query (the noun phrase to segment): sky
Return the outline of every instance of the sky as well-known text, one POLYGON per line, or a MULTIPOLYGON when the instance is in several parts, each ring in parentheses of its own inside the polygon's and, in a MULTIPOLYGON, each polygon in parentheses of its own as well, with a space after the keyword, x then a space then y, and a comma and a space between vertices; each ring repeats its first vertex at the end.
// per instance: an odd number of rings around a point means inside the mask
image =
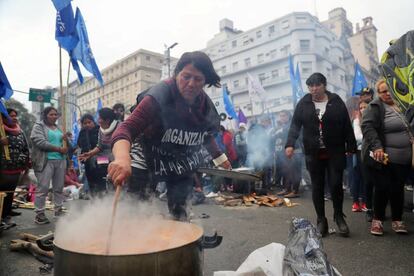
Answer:
MULTIPOLYGON (((380 57, 386 49, 390 40, 399 37, 408 31, 414 29, 414 21, 411 14, 414 9, 414 0, 397 0, 393 1, 377 0, 290 0, 286 1, 272 0, 153 0, 147 1, 125 0, 72 0, 73 8, 79 7, 82 12, 88 31, 90 43, 98 65, 101 70, 118 60, 139 49, 143 49, 163 53, 167 44, 179 43, 171 51, 172 56, 179 57, 182 53, 206 48, 206 42, 219 32, 219 21, 224 18, 232 20, 236 29, 246 31, 290 13, 306 11, 316 16, 322 21, 327 20, 329 11, 342 6, 347 12, 347 17, 354 25, 359 22, 362 27, 362 18, 369 16, 373 17, 373 22, 377 29, 378 48, 380 57)), ((31 88, 43 88, 47 86, 59 86, 59 50, 54 34, 56 12, 51 0, 0 0, 0 60, 13 89, 27 91, 31 88)), ((66 83, 68 62, 67 53, 63 50, 63 68, 64 83, 66 83)), ((28 95, 15 93, 13 97, 28 104, 28 95)), ((70 71, 70 81, 75 79, 75 73, 70 71)))

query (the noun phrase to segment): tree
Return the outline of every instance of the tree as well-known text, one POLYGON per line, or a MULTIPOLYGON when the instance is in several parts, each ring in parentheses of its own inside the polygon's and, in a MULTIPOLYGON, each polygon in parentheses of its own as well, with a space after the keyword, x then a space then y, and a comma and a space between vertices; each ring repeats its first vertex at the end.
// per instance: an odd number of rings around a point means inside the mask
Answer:
POLYGON ((27 108, 20 102, 14 99, 10 99, 6 101, 6 107, 15 109, 17 111, 18 115, 19 122, 22 129, 27 136, 29 136, 31 132, 33 126, 36 121, 36 117, 32 114, 28 112, 27 108))

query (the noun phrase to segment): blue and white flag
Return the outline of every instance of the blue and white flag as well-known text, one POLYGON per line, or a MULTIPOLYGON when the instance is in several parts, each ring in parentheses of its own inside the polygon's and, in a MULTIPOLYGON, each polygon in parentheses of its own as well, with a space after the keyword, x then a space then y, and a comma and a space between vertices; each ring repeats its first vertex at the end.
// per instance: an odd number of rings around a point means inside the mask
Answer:
POLYGON ((73 60, 77 60, 81 62, 87 71, 88 70, 95 77, 102 86, 104 85, 103 79, 92 52, 90 45, 87 31, 85 23, 82 15, 78 7, 75 16, 76 26, 76 30, 78 37, 79 41, 75 48, 71 51, 70 56, 73 64, 73 60))
POLYGON ((98 122, 99 114, 99 110, 101 110, 103 106, 102 103, 101 99, 99 97, 98 101, 97 108, 95 116, 95 122, 98 122))
POLYGON ((261 84, 257 79, 253 78, 253 76, 248 73, 247 72, 248 82, 248 89, 250 100, 251 98, 254 102, 258 102, 265 103, 266 99, 267 99, 266 92, 261 84))
POLYGON ((298 87, 298 82, 295 75, 294 69, 293 60, 291 55, 289 55, 289 71, 291 84, 292 90, 292 96, 293 106, 295 107, 301 96, 300 94, 301 94, 298 87))
POLYGON ((63 9, 69 5, 72 0, 52 0, 52 1, 54 5, 56 10, 59 11, 63 9))
POLYGON ((222 95, 223 93, 223 99, 225 110, 228 115, 229 116, 236 120, 238 119, 238 117, 236 113, 232 102, 228 94, 227 86, 223 86, 222 95))
MULTIPOLYGON (((75 110, 73 113, 72 121, 72 125, 73 141, 71 141, 72 145, 74 148, 76 147, 79 135, 79 128, 77 118, 77 114, 75 110)), ((75 169, 76 169, 79 167, 77 155, 78 154, 74 154, 72 157, 73 164, 75 169)))
POLYGON ((58 42, 60 47, 64 48, 68 53, 75 48, 78 42, 78 37, 76 33, 76 23, 72 7, 70 3, 66 7, 56 13, 56 19, 55 38, 58 42))
POLYGON ((73 68, 76 72, 80 83, 83 84, 84 80, 83 76, 81 71, 77 60, 71 58, 71 63, 73 68))
POLYGON ((355 73, 353 82, 352 95, 353 96, 359 94, 362 89, 368 87, 368 84, 365 78, 362 70, 358 62, 356 62, 355 67, 355 73))

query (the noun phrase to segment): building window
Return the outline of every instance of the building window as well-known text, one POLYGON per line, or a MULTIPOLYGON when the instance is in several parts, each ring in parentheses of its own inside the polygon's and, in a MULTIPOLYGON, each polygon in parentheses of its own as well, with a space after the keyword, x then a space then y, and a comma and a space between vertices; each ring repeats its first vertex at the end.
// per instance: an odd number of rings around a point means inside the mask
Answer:
POLYGON ((233 48, 237 47, 237 40, 233 40, 235 41, 232 41, 232 46, 233 48))
POLYGON ((289 67, 287 66, 283 68, 285 69, 284 70, 285 76, 289 76, 290 74, 289 67))
POLYGON ((300 47, 301 51, 309 51, 310 49, 310 40, 300 40, 300 47))
POLYGON ((310 75, 312 72, 312 62, 301 62, 301 71, 302 75, 310 75))
POLYGON ((266 79, 266 74, 264 73, 262 73, 258 75, 258 77, 261 83, 266 79))
POLYGON ((268 29, 269 35, 273 34, 275 31, 275 26, 273 25, 269 26, 268 29))
POLYGON ((264 61, 264 54, 258 54, 257 57, 258 63, 263 63, 264 61))
POLYGON ((329 56, 330 52, 329 48, 325 47, 324 52, 325 50, 324 54, 327 56, 329 56))
POLYGON ((286 29, 289 28, 289 20, 285 20, 284 22, 283 20, 281 24, 282 28, 282 29, 286 29))
POLYGON ((274 49, 270 51, 270 56, 271 58, 275 58, 277 55, 277 51, 278 50, 274 49))
POLYGON ((344 82, 344 76, 342 75, 340 75, 340 80, 343 85, 344 82))
POLYGON ((280 51, 282 55, 283 56, 287 56, 290 52, 290 45, 286 45, 282 47, 280 51))
POLYGON ((238 88, 239 86, 239 80, 235 80, 234 82, 233 80, 233 88, 238 88))
POLYGON ((326 68, 327 76, 328 77, 332 76, 331 75, 331 69, 330 68, 326 68))
POLYGON ((261 38, 262 36, 262 32, 261 31, 257 31, 256 34, 256 38, 261 38))
POLYGON ((224 74, 226 73, 226 66, 222 66, 221 69, 221 73, 224 74))
POLYGON ((342 64, 343 62, 343 61, 342 57, 338 57, 339 63, 342 64))
POLYGON ((297 18, 296 16, 296 22, 300 24, 306 23, 307 22, 307 18, 302 16, 298 16, 297 18))
POLYGON ((232 63, 233 71, 237 71, 238 69, 238 62, 237 61, 232 63))
POLYGON ((146 56, 146 60, 149 61, 150 61, 150 56, 146 56))
POLYGON ((250 67, 251 65, 251 59, 250 58, 246 58, 244 61, 245 65, 245 67, 250 67))
POLYGON ((272 79, 278 78, 279 76, 279 71, 277 68, 275 71, 274 69, 271 73, 272 75, 272 79))

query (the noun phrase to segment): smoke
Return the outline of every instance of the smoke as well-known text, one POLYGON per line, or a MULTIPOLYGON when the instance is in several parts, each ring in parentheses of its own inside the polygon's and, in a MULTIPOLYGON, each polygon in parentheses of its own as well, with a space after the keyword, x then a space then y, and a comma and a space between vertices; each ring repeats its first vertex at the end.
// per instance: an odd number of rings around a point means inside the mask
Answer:
POLYGON ((271 158, 273 150, 271 147, 271 141, 270 137, 263 126, 259 124, 253 124, 249 130, 247 136, 247 162, 248 166, 260 170, 269 165, 271 158))
POLYGON ((109 242, 111 251, 110 249, 109 255, 119 255, 140 254, 160 251, 182 245, 198 239, 202 234, 202 229, 190 223, 183 223, 167 220, 161 215, 160 206, 155 201, 149 202, 139 202, 135 199, 123 197, 119 200, 116 216, 114 220, 113 232, 110 238, 109 233, 113 202, 113 197, 109 196, 98 200, 94 200, 85 206, 81 207, 74 206, 68 215, 60 219, 57 224, 55 234, 55 242, 57 246, 63 249, 75 252, 82 252, 87 254, 106 255, 106 250, 109 242))

